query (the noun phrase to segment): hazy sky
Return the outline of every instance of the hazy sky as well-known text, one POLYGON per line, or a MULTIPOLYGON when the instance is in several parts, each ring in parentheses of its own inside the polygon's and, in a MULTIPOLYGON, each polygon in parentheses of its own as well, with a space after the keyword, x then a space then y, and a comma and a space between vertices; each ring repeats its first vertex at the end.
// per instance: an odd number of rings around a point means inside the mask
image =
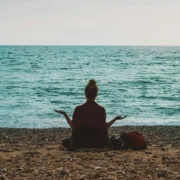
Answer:
POLYGON ((0 44, 3 45, 29 45, 92 45, 180 45, 180 0, 0 0, 0 44))

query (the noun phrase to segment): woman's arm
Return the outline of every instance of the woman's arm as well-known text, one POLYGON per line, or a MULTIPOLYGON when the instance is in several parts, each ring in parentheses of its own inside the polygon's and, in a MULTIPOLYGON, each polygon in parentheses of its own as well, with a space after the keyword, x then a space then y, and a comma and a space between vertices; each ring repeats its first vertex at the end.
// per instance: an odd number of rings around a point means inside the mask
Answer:
POLYGON ((108 122, 107 121, 108 128, 111 127, 112 123, 113 125, 116 120, 121 120, 125 118, 126 118, 126 116, 122 117, 123 116, 116 116, 115 118, 108 122))
POLYGON ((58 110, 54 110, 54 111, 63 115, 64 115, 65 118, 70 127, 73 128, 73 126, 72 121, 66 113, 65 111, 58 110))

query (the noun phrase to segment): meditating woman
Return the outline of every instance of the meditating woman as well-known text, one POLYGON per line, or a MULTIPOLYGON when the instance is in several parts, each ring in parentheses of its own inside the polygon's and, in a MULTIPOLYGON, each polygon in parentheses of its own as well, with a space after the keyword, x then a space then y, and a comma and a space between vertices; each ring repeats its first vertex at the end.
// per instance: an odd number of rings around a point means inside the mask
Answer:
POLYGON ((65 111, 57 110, 54 111, 61 114, 66 118, 67 122, 72 129, 72 136, 62 142, 62 145, 68 149, 69 150, 75 150, 81 148, 101 148, 110 146, 108 134, 108 129, 116 120, 120 120, 125 118, 127 116, 121 117, 123 116, 116 116, 115 118, 108 122, 106 122, 106 113, 105 108, 96 103, 95 100, 98 94, 98 87, 95 80, 91 79, 88 83, 85 89, 85 93, 86 101, 85 103, 76 107, 74 111, 72 121, 68 116, 65 111))

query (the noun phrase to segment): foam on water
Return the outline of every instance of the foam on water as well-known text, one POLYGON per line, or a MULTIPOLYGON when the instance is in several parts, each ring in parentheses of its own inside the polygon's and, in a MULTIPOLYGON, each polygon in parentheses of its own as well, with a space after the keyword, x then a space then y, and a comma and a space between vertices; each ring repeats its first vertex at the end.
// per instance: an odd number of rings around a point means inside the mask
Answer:
POLYGON ((0 46, 0 77, 1 81, 0 86, 0 127, 26 127, 30 128, 37 127, 41 128, 48 127, 68 127, 63 117, 53 112, 54 108, 65 110, 71 117, 75 107, 85 101, 84 96, 84 88, 88 80, 92 78, 96 79, 100 89, 97 102, 106 108, 107 116, 107 121, 117 115, 125 115, 129 116, 125 120, 117 122, 115 125, 176 125, 180 125, 180 66, 180 47, 148 47, 104 46, 0 46))

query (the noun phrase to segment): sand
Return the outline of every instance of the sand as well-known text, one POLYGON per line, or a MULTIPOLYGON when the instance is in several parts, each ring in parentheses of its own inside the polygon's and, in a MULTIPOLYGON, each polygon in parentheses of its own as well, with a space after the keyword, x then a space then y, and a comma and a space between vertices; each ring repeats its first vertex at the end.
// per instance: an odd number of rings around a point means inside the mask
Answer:
POLYGON ((127 131, 138 130, 144 134, 148 142, 148 147, 146 150, 136 151, 129 150, 123 151, 119 150, 115 151, 105 149, 101 150, 95 149, 84 149, 73 152, 69 152, 61 146, 61 142, 63 138, 70 136, 72 130, 65 128, 39 129, 16 129, 0 128, 0 180, 13 180, 30 179, 34 180, 39 179, 56 180, 60 179, 75 180, 81 179, 82 180, 88 179, 115 180, 138 179, 136 180, 155 179, 167 179, 169 180, 180 179, 180 127, 174 126, 126 126, 122 127, 114 127, 108 130, 110 135, 118 135, 123 131, 127 131))

